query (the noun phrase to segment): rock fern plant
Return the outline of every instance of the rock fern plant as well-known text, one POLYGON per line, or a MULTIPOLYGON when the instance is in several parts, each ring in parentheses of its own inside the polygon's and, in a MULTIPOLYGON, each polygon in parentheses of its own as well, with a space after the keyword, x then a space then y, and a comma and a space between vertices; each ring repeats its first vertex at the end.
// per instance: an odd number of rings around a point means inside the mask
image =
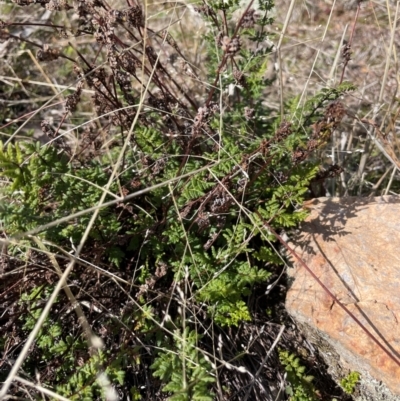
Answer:
POLYGON ((281 350, 279 353, 279 357, 281 362, 284 366, 287 375, 286 379, 288 384, 285 390, 291 401, 315 401, 319 399, 317 392, 312 382, 313 382, 314 377, 306 374, 306 367, 301 364, 300 360, 301 359, 294 354, 281 350))
MULTIPOLYGON (((320 172, 315 152, 324 146, 343 116, 343 107, 338 100, 351 86, 346 84, 319 92, 301 108, 294 100, 284 121, 263 104, 264 88, 272 83, 264 77, 272 48, 269 39, 271 0, 259 0, 244 7, 237 1, 212 1, 195 6, 196 17, 206 21, 205 50, 201 56, 207 68, 193 72, 190 61, 190 49, 180 48, 170 31, 152 28, 148 10, 141 3, 115 9, 101 0, 76 2, 40 0, 35 2, 52 11, 53 24, 48 24, 48 33, 94 38, 90 45, 72 46, 65 52, 38 41, 37 60, 49 63, 68 62, 76 78, 74 92, 66 96, 58 124, 44 118, 40 126, 50 143, 17 142, 0 145, 0 170, 3 177, 1 211, 3 229, 9 241, 6 252, 14 257, 7 269, 17 269, 21 263, 28 265, 23 282, 20 275, 10 275, 8 285, 20 290, 7 300, 9 309, 1 343, 8 358, 15 357, 20 339, 31 329, 59 275, 49 267, 48 255, 35 248, 34 234, 47 244, 60 266, 65 268, 92 215, 81 213, 97 204, 104 192, 113 205, 101 210, 68 282, 79 303, 85 307, 92 329, 102 337, 106 347, 97 354, 84 349, 81 327, 65 297, 60 296, 40 334, 40 338, 26 356, 24 368, 28 377, 40 376, 41 381, 69 399, 105 399, 104 392, 97 379, 100 371, 105 372, 121 395, 139 399, 208 400, 230 396, 233 383, 218 383, 218 376, 243 355, 233 355, 231 364, 226 363, 222 344, 216 353, 215 344, 226 329, 230 332, 254 318, 249 300, 255 288, 267 285, 273 269, 282 262, 273 245, 275 238, 265 229, 265 220, 277 230, 294 228, 307 216, 300 206, 310 192, 310 184, 320 172), (82 120, 89 110, 97 117, 74 128, 73 136, 60 134, 71 115, 82 120), (71 16, 71 27, 57 24, 61 13, 71 16), (110 186, 106 185, 116 168, 117 173, 110 186), (16 335, 8 337, 11 326, 16 335), (90 89, 90 98, 82 89, 90 89), (171 65, 173 57, 180 63, 171 65)), ((1 21, 2 36, 12 35, 13 21, 1 21)), ((254 387, 253 399, 261 399, 260 390, 254 387)), ((32 6, 31 1, 13 1, 22 6, 32 6)))

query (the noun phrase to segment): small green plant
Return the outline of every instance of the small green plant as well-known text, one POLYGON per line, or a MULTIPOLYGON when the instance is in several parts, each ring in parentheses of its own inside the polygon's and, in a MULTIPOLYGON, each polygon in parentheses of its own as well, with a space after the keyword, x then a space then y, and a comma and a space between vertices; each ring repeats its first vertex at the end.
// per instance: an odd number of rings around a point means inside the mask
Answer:
POLYGON ((210 393, 210 385, 215 382, 215 378, 209 374, 211 367, 199 350, 198 347, 198 334, 186 328, 182 334, 178 329, 175 333, 174 346, 160 353, 154 363, 151 367, 154 371, 154 375, 158 377, 167 384, 163 387, 163 391, 172 393, 168 400, 179 401, 211 401, 215 398, 210 393))
POLYGON ((354 393, 355 388, 360 379, 360 373, 355 371, 351 371, 349 374, 340 381, 340 384, 343 389, 346 393, 350 395, 354 393))
POLYGON ((299 357, 292 353, 281 350, 279 353, 280 360, 287 374, 286 377, 287 385, 285 390, 291 401, 317 401, 318 399, 316 391, 312 383, 314 377, 305 373, 306 367, 302 365, 299 357))

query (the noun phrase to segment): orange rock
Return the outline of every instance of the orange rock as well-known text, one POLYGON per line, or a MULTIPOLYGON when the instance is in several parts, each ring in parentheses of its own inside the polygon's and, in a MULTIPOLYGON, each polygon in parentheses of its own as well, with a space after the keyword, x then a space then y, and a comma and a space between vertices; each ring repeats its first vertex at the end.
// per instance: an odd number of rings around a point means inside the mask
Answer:
POLYGON ((294 269, 289 269, 289 275, 295 280, 287 294, 286 306, 288 311, 300 325, 311 329, 314 344, 319 341, 316 337, 320 336, 340 357, 340 364, 354 371, 367 373, 375 379, 383 382, 392 393, 400 396, 400 198, 393 195, 369 199, 355 198, 322 198, 307 202, 304 206, 312 212, 301 228, 301 234, 289 244, 317 276, 362 323, 392 355, 398 362, 389 357, 319 285, 301 264, 294 261, 294 269))

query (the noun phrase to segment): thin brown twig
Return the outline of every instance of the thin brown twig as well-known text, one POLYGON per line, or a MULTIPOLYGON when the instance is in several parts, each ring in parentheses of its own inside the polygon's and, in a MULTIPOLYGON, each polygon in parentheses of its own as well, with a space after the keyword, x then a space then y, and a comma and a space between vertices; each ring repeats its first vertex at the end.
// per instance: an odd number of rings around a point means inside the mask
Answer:
MULTIPOLYGON (((228 59, 228 54, 226 49, 223 54, 223 56, 219 66, 217 70, 215 79, 212 85, 206 102, 206 106, 208 107, 211 101, 218 83, 221 71, 222 71, 228 59)), ((251 0, 243 13, 242 13, 241 17, 236 25, 232 38, 236 37, 237 34, 243 22, 245 16, 251 7, 252 7, 254 0, 251 0)))
POLYGON ((351 58, 350 53, 354 36, 355 30, 355 29, 360 11, 361 7, 361 0, 359 0, 357 6, 356 15, 355 15, 349 41, 345 46, 345 51, 349 53, 348 54, 344 54, 344 62, 340 80, 339 83, 340 84, 343 82, 345 71, 348 64, 351 58))

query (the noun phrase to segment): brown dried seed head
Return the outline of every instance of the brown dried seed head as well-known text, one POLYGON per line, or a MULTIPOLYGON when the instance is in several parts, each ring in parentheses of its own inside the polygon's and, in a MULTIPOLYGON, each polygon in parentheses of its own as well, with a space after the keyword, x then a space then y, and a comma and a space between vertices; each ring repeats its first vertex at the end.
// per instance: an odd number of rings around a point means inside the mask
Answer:
POLYGON ((45 44, 42 49, 38 50, 37 55, 36 55, 38 60, 43 62, 52 61, 58 59, 60 55, 60 51, 58 49, 52 48, 47 44, 45 44))
POLYGON ((291 123, 287 121, 283 121, 277 131, 275 136, 277 141, 280 141, 286 138, 290 135, 292 134, 291 125, 291 123))
POLYGON ((258 18, 258 16, 256 12, 256 10, 251 8, 246 13, 243 18, 242 25, 245 28, 253 28, 258 18))
POLYGON ((46 10, 55 11, 68 10, 74 8, 68 4, 66 0, 49 0, 45 6, 46 10))
POLYGON ((129 24, 136 28, 145 26, 144 25, 144 19, 142 10, 140 6, 139 5, 135 5, 125 12, 126 18, 128 20, 129 24))
POLYGON ((352 51, 351 50, 351 46, 349 44, 345 43, 342 48, 342 56, 345 61, 349 61, 351 58, 352 51))
POLYGON ((336 127, 342 120, 345 114, 345 108, 343 104, 339 101, 334 101, 326 108, 325 117, 327 123, 333 123, 336 127))
POLYGON ((231 38, 224 36, 222 39, 221 43, 221 47, 227 54, 232 55, 236 54, 240 49, 241 48, 241 44, 240 37, 238 36, 231 38))
POLYGON ((136 62, 133 56, 128 52, 125 52, 118 56, 118 60, 121 64, 122 68, 124 69, 132 75, 135 75, 136 71, 136 62))
POLYGON ((67 96, 67 98, 65 104, 65 108, 66 112, 71 112, 75 110, 80 100, 82 88, 78 83, 77 90, 74 94, 67 96))
POLYGON ((252 108, 250 108, 246 106, 244 109, 244 116, 247 121, 248 121, 254 118, 254 111, 256 111, 252 108))
POLYGON ((20 6, 25 6, 36 3, 43 4, 45 4, 49 1, 47 0, 12 0, 12 2, 20 6))
POLYGON ((54 129, 51 126, 50 122, 47 120, 43 120, 41 123, 41 128, 43 133, 47 135, 51 138, 53 138, 55 133, 54 129))
POLYGON ((307 158, 308 154, 308 152, 302 149, 296 149, 292 154, 292 160, 295 164, 299 163, 307 158))
POLYGON ((207 5, 202 5, 204 6, 195 6, 194 9, 197 12, 206 16, 210 17, 215 15, 214 11, 211 7, 207 5))
POLYGON ((230 44, 231 40, 228 36, 224 36, 221 41, 221 48, 226 52, 227 52, 230 44))
POLYGON ((319 146, 319 141, 318 141, 314 139, 310 139, 307 144, 307 150, 310 152, 318 148, 319 146))
POLYGON ((122 22, 126 21, 126 16, 124 12, 117 10, 113 9, 108 12, 108 23, 112 26, 114 26, 118 24, 119 23, 124 23, 122 22))
POLYGON ((241 71, 236 68, 234 68, 233 71, 233 76, 235 80, 236 85, 239 85, 243 87, 246 87, 247 84, 245 74, 241 71))

